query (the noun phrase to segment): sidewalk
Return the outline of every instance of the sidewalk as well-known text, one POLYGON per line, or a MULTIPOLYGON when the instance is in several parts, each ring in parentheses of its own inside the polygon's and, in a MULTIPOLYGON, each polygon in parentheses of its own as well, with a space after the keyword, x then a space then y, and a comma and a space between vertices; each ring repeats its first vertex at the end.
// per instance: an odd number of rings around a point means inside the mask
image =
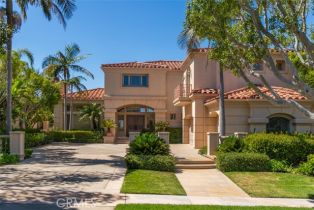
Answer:
POLYGON ((301 207, 314 208, 314 200, 306 199, 297 199, 275 198, 263 198, 241 197, 216 197, 194 196, 179 196, 163 195, 159 195, 127 194, 125 202, 121 203, 129 204, 133 203, 158 204, 180 204, 203 205, 208 205, 241 206, 271 206, 294 207, 301 207))

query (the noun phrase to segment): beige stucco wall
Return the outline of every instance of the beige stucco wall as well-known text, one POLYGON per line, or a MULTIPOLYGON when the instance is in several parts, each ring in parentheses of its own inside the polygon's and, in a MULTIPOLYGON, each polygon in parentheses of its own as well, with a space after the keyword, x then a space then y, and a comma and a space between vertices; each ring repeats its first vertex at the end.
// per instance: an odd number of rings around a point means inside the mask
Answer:
POLYGON ((105 69, 105 87, 106 93, 104 101, 105 111, 105 119, 111 119, 116 121, 117 113, 117 109, 125 106, 134 105, 144 105, 153 108, 155 113, 155 122, 160 121, 168 121, 171 127, 181 127, 182 125, 181 108, 176 107, 173 105, 174 91, 175 87, 182 81, 182 76, 183 72, 179 70, 151 69, 114 68, 105 69), (122 87, 123 74, 148 74, 149 81, 148 83, 148 87, 122 87), (171 121, 170 117, 171 114, 176 114, 176 119, 171 121))
MULTIPOLYGON (((89 119, 86 119, 80 120, 80 111, 78 110, 74 110, 73 113, 73 124, 72 129, 81 130, 90 130, 92 127, 91 123, 89 119)), ((63 117, 64 119, 63 110, 63 100, 60 100, 58 104, 54 106, 54 126, 53 124, 54 129, 63 129, 63 117)), ((83 106, 84 105, 94 103, 103 104, 103 101, 101 100, 74 100, 73 103, 74 108, 77 105, 83 106)), ((70 104, 68 100, 68 105, 70 104)), ((69 114, 70 114, 69 110, 68 113, 69 114)))
MULTIPOLYGON (((267 101, 261 100, 244 100, 240 101, 234 100, 226 100, 225 103, 226 130, 226 135, 231 135, 235 132, 247 132, 251 133, 256 132, 262 132, 266 131, 266 125, 268 122, 268 118, 273 115, 280 115, 291 116, 292 120, 291 119, 292 127, 292 132, 314 132, 313 128, 314 122, 308 118, 295 108, 291 106, 287 105, 273 105, 267 101)), ((216 101, 207 106, 210 114, 216 112, 219 114, 217 103, 219 102, 216 101)), ((313 110, 312 105, 308 102, 300 102, 306 107, 313 110)), ((218 121, 217 122, 217 126, 219 126, 218 121)))

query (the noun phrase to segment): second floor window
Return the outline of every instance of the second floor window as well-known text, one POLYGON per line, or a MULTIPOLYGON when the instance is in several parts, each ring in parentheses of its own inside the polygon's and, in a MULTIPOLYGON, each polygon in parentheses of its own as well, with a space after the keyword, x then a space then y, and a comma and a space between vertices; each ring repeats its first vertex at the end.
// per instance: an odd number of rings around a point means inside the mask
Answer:
POLYGON ((123 79, 122 83, 123 87, 148 87, 148 75, 146 74, 144 75, 123 75, 123 79))

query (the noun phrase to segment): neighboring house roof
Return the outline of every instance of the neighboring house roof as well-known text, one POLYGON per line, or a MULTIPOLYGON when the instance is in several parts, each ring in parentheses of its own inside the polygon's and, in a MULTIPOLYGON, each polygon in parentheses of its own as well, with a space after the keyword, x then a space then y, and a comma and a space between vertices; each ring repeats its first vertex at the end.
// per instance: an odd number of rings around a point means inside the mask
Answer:
POLYGON ((97 88, 95 89, 91 89, 83 91, 78 92, 70 93, 67 94, 67 98, 70 98, 74 100, 102 100, 104 98, 105 90, 104 88, 97 88))
POLYGON ((182 62, 183 61, 171 61, 159 60, 157 61, 138 62, 137 61, 133 62, 116 63, 110 64, 104 64, 100 67, 102 67, 102 69, 107 68, 146 68, 163 69, 176 70, 180 70, 180 69, 182 62))
MULTIPOLYGON (((245 88, 242 88, 225 93, 224 96, 225 99, 235 100, 252 99, 256 100, 261 99, 263 99, 263 97, 259 96, 252 88, 248 87, 243 87, 245 88)), ((307 98, 299 93, 293 90, 288 88, 272 86, 273 90, 282 98, 284 99, 303 100, 307 100, 307 98)), ((265 94, 269 96, 273 96, 267 88, 263 86, 259 86, 258 88, 265 94)), ((206 101, 207 102, 211 101, 215 99, 217 99, 220 97, 214 97, 216 98, 211 98, 206 101)))
POLYGON ((191 92, 191 94, 214 94, 214 95, 218 94, 218 90, 216 89, 208 88, 205 88, 201 89, 193 89, 191 92))

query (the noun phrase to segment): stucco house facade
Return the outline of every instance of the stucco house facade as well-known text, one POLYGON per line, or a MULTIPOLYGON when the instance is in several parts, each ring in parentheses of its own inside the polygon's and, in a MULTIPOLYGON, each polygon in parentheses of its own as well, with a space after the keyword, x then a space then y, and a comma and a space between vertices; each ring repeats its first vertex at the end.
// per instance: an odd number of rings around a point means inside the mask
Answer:
MULTIPOLYGON (((104 118, 113 120, 117 125, 113 132, 110 142, 115 142, 121 139, 127 139, 130 131, 150 130, 157 121, 168 121, 171 127, 182 127, 183 143, 189 143, 197 149, 207 145, 207 132, 217 132, 219 128, 219 99, 218 94, 220 89, 219 76, 219 65, 217 61, 207 59, 208 49, 197 49, 190 53, 184 61, 157 61, 117 63, 100 65, 104 73, 105 86, 96 98, 86 97, 91 94, 82 95, 74 102, 78 104, 95 102, 103 104, 104 110, 104 118)), ((285 105, 275 105, 262 98, 251 89, 247 85, 243 79, 235 76, 229 71, 224 72, 226 135, 230 135, 236 132, 284 131, 293 132, 314 132, 314 123, 293 107, 285 105)), ((314 110, 314 103, 298 93, 285 87, 261 62, 254 65, 255 71, 259 71, 274 88, 275 92, 284 98, 297 100, 309 109, 314 110)), ((287 67, 276 51, 271 51, 281 74, 289 78, 287 67)), ((55 109, 55 125, 62 125, 62 101, 55 109)), ((262 91, 268 94, 265 88, 260 86, 262 91)), ((257 80, 253 80, 257 84, 261 83, 257 80)))

